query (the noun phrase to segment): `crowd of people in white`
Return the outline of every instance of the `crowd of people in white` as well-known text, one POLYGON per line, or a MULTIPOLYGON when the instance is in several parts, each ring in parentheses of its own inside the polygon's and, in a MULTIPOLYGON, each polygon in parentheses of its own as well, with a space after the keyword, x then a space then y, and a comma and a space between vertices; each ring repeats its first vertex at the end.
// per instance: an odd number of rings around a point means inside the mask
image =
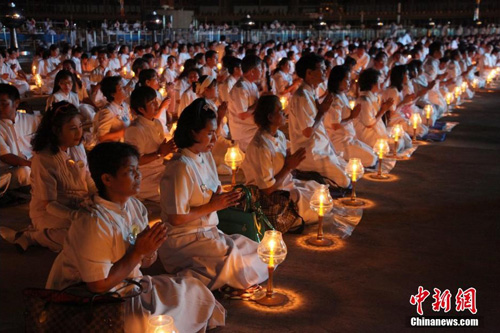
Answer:
POLYGON ((412 146, 410 119, 415 113, 426 119, 424 108, 432 107, 432 118, 418 124, 417 135, 424 138, 435 121, 448 111, 447 95, 459 89, 461 99, 473 99, 475 89, 483 88, 498 66, 499 35, 407 38, 404 44, 395 39, 357 40, 292 40, 282 43, 271 41, 261 44, 220 41, 208 43, 180 44, 176 41, 135 46, 132 50, 127 45, 94 47, 88 55, 79 46, 53 45, 47 50, 37 50, 29 73, 23 70, 18 60, 20 50, 14 49, 0 52, 0 164, 2 180, 8 179, 11 189, 31 185, 30 227, 20 231, 0 226, 0 235, 23 251, 36 244, 60 253, 53 265, 46 287, 60 289, 81 281, 94 293, 117 289, 125 278, 136 278, 145 286, 144 293, 130 305, 134 314, 127 317, 129 331, 143 331, 149 315, 171 314, 181 332, 196 332, 224 324, 225 311, 209 291, 222 290, 234 296, 254 292, 268 277, 267 267, 257 258, 257 243, 241 235, 227 235, 217 229, 217 212, 238 203, 242 193, 235 191, 222 191, 219 175, 230 174, 231 170, 224 163, 224 153, 234 142, 245 154, 242 168, 247 184, 258 188, 263 196, 271 197, 276 191, 285 191, 297 214, 306 223, 317 223, 317 215, 309 206, 309 199, 320 184, 314 180, 296 179, 294 171, 317 175, 335 190, 349 190, 352 182, 344 169, 349 158, 359 158, 365 167, 374 167, 380 162, 372 147, 380 137, 391 141, 391 128, 399 124, 407 132, 394 149, 401 152, 412 146), (47 94, 47 103, 41 117, 19 109, 19 103, 34 90, 35 94, 47 94), (161 206, 161 222, 149 227, 145 199, 161 206), (159 256, 166 274, 157 276, 143 276, 139 269, 153 264, 159 256))

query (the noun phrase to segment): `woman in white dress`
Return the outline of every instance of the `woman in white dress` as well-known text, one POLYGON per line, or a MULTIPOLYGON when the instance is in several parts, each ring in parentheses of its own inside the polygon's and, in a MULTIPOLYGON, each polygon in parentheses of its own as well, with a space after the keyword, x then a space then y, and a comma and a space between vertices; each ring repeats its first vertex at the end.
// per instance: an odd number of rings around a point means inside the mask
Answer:
POLYGON ((411 94, 404 95, 404 86, 408 84, 409 80, 407 65, 399 65, 392 68, 390 78, 390 87, 385 90, 382 95, 383 99, 391 98, 394 102, 390 109, 390 113, 388 113, 388 127, 391 128, 399 123, 408 135, 405 135, 405 140, 412 139, 408 136, 413 134, 413 128, 410 122, 411 116, 414 113, 419 113, 423 122, 417 126, 416 135, 422 137, 428 133, 428 128, 424 123, 425 115, 421 115, 421 110, 413 104, 417 95, 411 94))
POLYGON ((46 111, 50 109, 54 103, 62 101, 66 101, 76 106, 79 110, 83 117, 83 123, 92 122, 95 114, 94 108, 90 105, 86 104, 80 104, 80 100, 79 95, 75 92, 76 88, 76 82, 75 77, 72 72, 62 69, 64 70, 59 71, 55 78, 54 85, 53 93, 48 97, 46 104, 46 111))
MULTIPOLYGON (((385 113, 389 111, 394 102, 392 98, 386 99, 380 105, 378 95, 381 91, 381 82, 379 82, 379 72, 373 68, 362 71, 359 77, 359 81, 360 95, 357 100, 356 103, 361 105, 360 115, 354 121, 357 138, 372 148, 378 139, 385 139, 389 140, 389 133, 385 124, 382 118, 385 113)), ((405 150, 405 144, 404 140, 399 140, 398 152, 405 150)))
POLYGON ((138 149, 140 155, 139 162, 139 170, 142 175, 141 189, 137 196, 140 199, 146 199, 158 202, 160 201, 159 188, 160 181, 165 168, 163 162, 165 156, 175 151, 175 145, 172 139, 167 142, 163 128, 156 116, 160 111, 156 97, 156 91, 149 87, 138 87, 132 92, 130 100, 132 110, 137 116, 125 131, 125 142, 132 144, 138 149))
POLYGON ((20 249, 25 250, 32 245, 38 244, 57 252, 61 250, 63 242, 72 221, 72 213, 88 195, 94 191, 94 184, 88 171, 86 154, 82 144, 82 129, 81 116, 76 107, 68 102, 63 101, 55 104, 44 116, 32 142, 34 154, 31 163, 31 198, 29 214, 33 224, 26 230, 18 233, 13 237, 13 241, 20 249))
MULTIPOLYGON (((139 154, 132 146, 123 143, 109 142, 98 145, 89 154, 90 169, 100 194, 94 196, 91 204, 75 213, 74 221, 66 239, 63 250, 53 264, 46 287, 59 290, 80 282, 86 282, 85 287, 92 292, 99 293, 114 291, 122 287, 124 279, 133 279, 142 285, 143 291, 140 295, 126 300, 125 307, 125 332, 148 332, 148 320, 151 316, 168 315, 173 317, 179 332, 205 332, 208 328, 224 325, 224 310, 211 293, 200 281, 192 278, 181 278, 164 275, 144 276, 139 269, 151 266, 157 260, 157 250, 166 238, 166 229, 164 223, 157 223, 151 229, 148 225, 147 209, 141 202, 133 197, 139 190, 142 175, 138 169, 139 154)), ((134 291, 130 287, 119 291, 124 296, 134 291)))
POLYGON ((290 60, 287 58, 282 58, 278 63, 276 68, 272 76, 274 80, 276 85, 276 89, 278 96, 283 96, 288 97, 292 95, 296 91, 300 84, 301 80, 299 79, 293 80, 293 78, 290 74, 291 65, 290 64, 290 60))
MULTIPOLYGON (((306 152, 304 148, 299 149, 292 155, 287 149, 287 142, 284 134, 278 129, 285 125, 286 119, 279 98, 274 95, 260 96, 254 115, 254 119, 259 129, 248 146, 242 168, 248 185, 255 185, 260 189, 262 194, 270 197, 275 191, 284 191, 289 192, 289 199, 293 201, 298 213, 306 223, 317 222, 317 213, 310 209, 310 199, 320 184, 314 181, 301 181, 293 178, 291 173, 306 157, 306 152)), ((291 228, 301 226, 301 220, 299 219, 291 228)))
POLYGON ((169 96, 163 97, 159 91, 160 87, 159 78, 157 73, 155 69, 150 68, 141 71, 139 75, 139 85, 142 87, 149 87, 155 90, 156 97, 158 104, 159 109, 156 115, 157 118, 160 122, 164 129, 165 133, 168 133, 168 124, 171 123, 171 117, 168 113, 169 105, 170 107, 171 97, 169 96))
POLYGON ((377 157, 373 152, 371 147, 357 139, 353 123, 354 119, 358 117, 361 109, 360 105, 355 106, 352 110, 346 94, 350 89, 351 77, 350 69, 345 66, 335 66, 330 73, 328 84, 328 90, 333 94, 334 98, 332 105, 325 115, 325 127, 329 137, 336 151, 344 156, 345 160, 353 158, 359 158, 364 166, 367 167, 375 165, 377 161, 377 157))
POLYGON ((241 235, 226 235, 217 229, 218 222, 217 211, 233 206, 241 199, 239 192, 221 193, 221 184, 218 178, 215 163, 210 152, 216 141, 217 122, 215 113, 203 99, 197 99, 181 114, 174 136, 175 143, 180 150, 180 155, 168 162, 160 187, 161 191, 161 201, 162 219, 167 225, 168 238, 159 250, 160 258, 166 271, 181 276, 189 276, 198 278, 212 291, 227 285, 236 289, 243 290, 265 281, 268 277, 267 267, 259 260, 257 252, 257 243, 241 235))
POLYGON ((114 141, 123 141, 125 129, 130 125, 131 118, 129 108, 126 102, 127 96, 123 86, 121 76, 113 76, 104 78, 101 83, 101 91, 109 103, 102 109, 97 112, 94 119, 94 132, 97 142, 114 141))

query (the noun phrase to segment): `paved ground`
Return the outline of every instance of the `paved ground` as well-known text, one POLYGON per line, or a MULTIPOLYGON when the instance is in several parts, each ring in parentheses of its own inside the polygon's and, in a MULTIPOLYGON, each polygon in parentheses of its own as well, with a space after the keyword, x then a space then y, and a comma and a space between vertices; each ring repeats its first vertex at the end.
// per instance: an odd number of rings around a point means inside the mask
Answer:
MULTIPOLYGON (((358 196, 374 201, 374 207, 365 210, 362 220, 351 237, 338 241, 333 251, 316 251, 300 246, 303 236, 289 235, 284 236, 290 253, 276 274, 276 285, 290 294, 293 300, 291 305, 268 311, 243 301, 222 302, 228 310, 227 325, 222 332, 359 332, 374 331, 397 332, 409 330, 409 318, 416 315, 416 308, 409 303, 410 296, 416 293, 420 285, 432 292, 423 306, 425 316, 444 315, 443 311, 436 313, 431 310, 433 288, 450 289, 452 296, 452 309, 447 316, 472 316, 468 311, 457 313, 454 308, 457 289, 477 288, 477 313, 474 317, 480 319, 484 331, 497 331, 500 324, 499 288, 500 200, 500 114, 499 109, 500 92, 482 93, 455 116, 445 120, 461 122, 444 142, 420 147, 409 161, 399 161, 392 173, 400 179, 393 182, 383 183, 364 180, 359 183, 358 196)), ((55 254, 40 248, 33 248, 23 255, 18 254, 12 245, 0 240, 0 332, 18 332, 23 330, 23 308, 21 296, 22 289, 31 286, 43 287, 55 254)), ((20 228, 29 223, 27 205, 0 209, 0 224, 20 228)))

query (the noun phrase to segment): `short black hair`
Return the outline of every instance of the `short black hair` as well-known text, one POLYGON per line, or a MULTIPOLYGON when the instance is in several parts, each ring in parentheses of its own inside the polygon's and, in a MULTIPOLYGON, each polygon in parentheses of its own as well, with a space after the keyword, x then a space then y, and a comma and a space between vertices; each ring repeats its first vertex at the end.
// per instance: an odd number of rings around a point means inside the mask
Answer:
POLYGON ((146 108, 146 104, 157 97, 156 91, 152 88, 148 86, 140 86, 135 88, 130 97, 130 106, 133 111, 139 115, 143 115, 139 108, 146 108))
POLYGON ((233 56, 224 56, 222 59, 223 66, 227 69, 230 74, 232 74, 234 73, 234 69, 241 66, 241 59, 238 58, 233 56))
POLYGON ((247 54, 242 60, 241 65, 243 73, 246 73, 253 69, 258 67, 261 66, 262 60, 256 55, 248 55, 248 52, 247 54))
POLYGON ((10 100, 13 101, 20 100, 20 95, 18 90, 15 86, 7 84, 0 84, 0 95, 7 95, 10 100))
POLYGON ((210 109, 209 105, 204 98, 198 98, 192 102, 189 106, 184 109, 179 118, 177 124, 177 128, 174 134, 174 142, 179 149, 191 147, 193 144, 197 143, 193 136, 193 132, 197 133, 204 129, 209 120, 216 119, 217 117, 214 110, 210 109))
POLYGON ((269 115, 274 112, 276 103, 280 103, 279 98, 275 95, 266 95, 260 97, 258 101, 254 114, 254 121, 257 126, 264 129, 268 130, 270 125, 269 115))
POLYGON ((205 54, 205 59, 208 59, 214 57, 217 53, 216 51, 212 50, 208 50, 205 54))
POLYGON ((129 157, 135 157, 138 159, 140 155, 137 149, 130 144, 118 142, 105 142, 97 145, 88 153, 88 163, 90 172, 100 196, 104 196, 106 193, 106 188, 101 178, 103 174, 108 174, 115 176, 118 171, 123 165, 125 160, 129 157))
POLYGON ((440 51, 442 49, 443 45, 440 41, 436 41, 429 45, 429 55, 433 56, 436 51, 440 51))
POLYGON ((101 81, 101 85, 100 87, 101 91, 105 97, 106 97, 107 101, 111 103, 114 99, 113 94, 115 94, 116 90, 122 79, 121 76, 108 76, 110 77, 106 77, 101 81))
POLYGON ((153 79, 154 77, 158 77, 158 75, 155 69, 153 68, 148 68, 150 69, 145 69, 140 72, 139 77, 139 84, 142 86, 146 85, 146 81, 153 79))
POLYGON ((343 65, 339 65, 341 66, 337 66, 333 67, 330 73, 328 81, 328 91, 335 94, 339 93, 339 88, 340 84, 350 72, 350 70, 347 66, 343 65))
POLYGON ((378 83, 379 75, 380 77, 380 72, 372 68, 370 68, 361 72, 358 82, 360 90, 361 91, 370 91, 374 85, 378 83))
POLYGON ((321 56, 314 53, 309 53, 298 60, 295 67, 295 70, 297 74, 300 78, 305 79, 307 69, 308 70, 315 70, 317 65, 323 62, 324 62, 324 58, 321 56))
POLYGON ((148 63, 145 59, 141 58, 136 58, 138 59, 135 59, 132 65, 132 71, 137 74, 138 74, 139 70, 143 68, 145 64, 146 66, 148 63))

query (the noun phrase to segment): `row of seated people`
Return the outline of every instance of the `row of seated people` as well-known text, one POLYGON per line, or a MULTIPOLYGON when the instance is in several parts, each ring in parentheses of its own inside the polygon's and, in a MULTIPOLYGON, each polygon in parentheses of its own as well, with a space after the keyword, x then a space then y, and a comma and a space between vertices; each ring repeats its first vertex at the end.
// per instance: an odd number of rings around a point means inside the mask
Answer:
MULTIPOLYGON (((86 115, 68 100, 53 101, 39 123, 35 116, 17 111, 20 100, 19 91, 12 85, 0 84, 2 135, 0 159, 7 172, 20 184, 23 176, 31 186, 30 216, 33 224, 26 230, 0 229, 2 237, 24 250, 35 243, 61 252, 54 264, 46 287, 59 289, 83 280, 91 291, 101 292, 117 288, 125 277, 138 278, 147 288, 134 309, 139 316, 130 316, 132 331, 140 331, 149 315, 172 314, 182 331, 197 331, 224 324, 224 310, 209 291, 230 286, 235 294, 254 292, 267 277, 267 267, 259 261, 256 250, 258 244, 240 235, 225 235, 217 229, 217 211, 235 205, 242 195, 234 190, 223 194, 218 176, 217 150, 223 151, 229 134, 246 153, 242 167, 248 184, 257 186, 265 196, 280 190, 287 191, 301 218, 308 223, 316 222, 317 215, 310 210, 308 201, 319 183, 294 179, 291 173, 293 169, 316 172, 339 187, 349 187, 349 179, 344 172, 345 158, 359 157, 367 167, 379 163, 371 150, 375 139, 389 137, 391 122, 408 120, 404 108, 421 113, 418 103, 437 86, 432 80, 416 94, 411 76, 418 77, 427 66, 417 63, 408 66, 395 64, 385 81, 380 71, 371 67, 357 74, 349 64, 332 67, 328 76, 324 58, 314 53, 302 55, 294 66, 301 83, 291 90, 287 109, 272 90, 261 92, 254 83, 263 77, 262 60, 254 55, 247 55, 241 62, 242 75, 229 90, 229 101, 217 101, 217 76, 202 76, 192 85, 197 97, 181 111, 172 139, 168 141, 171 125, 169 117, 162 123, 160 116, 168 111, 170 100, 159 96, 158 78, 154 69, 139 76, 138 85, 128 97, 121 77, 104 77, 99 88, 110 104, 98 111, 91 123, 92 131, 88 157, 83 144, 86 115), (159 201, 163 221, 149 228, 146 208, 136 198, 159 201), (138 269, 152 264, 158 255, 168 276, 143 276, 138 269), (326 82, 327 88, 321 97, 318 87, 326 82), (350 96, 357 96, 354 108, 349 103, 350 96), (288 125, 289 141, 282 131, 288 125), (164 157, 176 153, 165 164, 164 157), (171 304, 171 299, 179 299, 179 303, 171 304), (134 115, 128 112, 128 103, 134 115)), ((429 63, 439 62, 436 75, 441 75, 442 46, 438 44, 430 48, 429 63)), ((76 80, 70 71, 63 71, 57 84, 62 89, 73 87, 76 80)), ((412 140, 400 140, 400 150, 410 147, 412 140)), ((419 134, 425 134, 426 126, 420 125, 419 134)), ((435 110, 445 106, 430 102, 435 110)))

